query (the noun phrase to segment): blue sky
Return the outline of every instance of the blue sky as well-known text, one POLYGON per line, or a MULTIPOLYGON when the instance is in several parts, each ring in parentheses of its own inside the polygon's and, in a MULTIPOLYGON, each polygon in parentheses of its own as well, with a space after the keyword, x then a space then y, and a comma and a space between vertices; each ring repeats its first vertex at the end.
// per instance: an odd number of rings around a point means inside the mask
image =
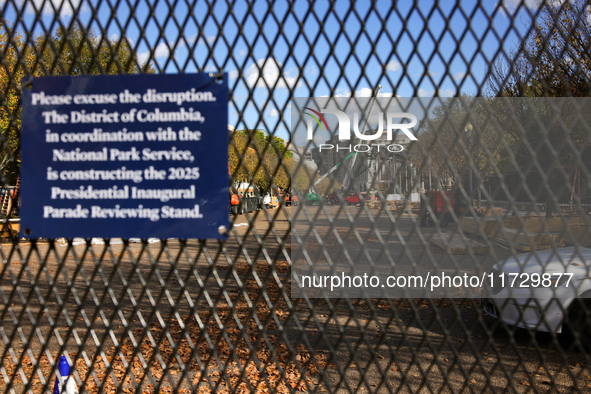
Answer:
POLYGON ((231 95, 229 123, 239 129, 248 128, 265 129, 283 138, 289 138, 290 97, 370 95, 378 83, 383 86, 381 94, 408 97, 452 96, 458 93, 476 94, 485 77, 487 64, 495 59, 501 49, 508 52, 515 47, 528 27, 534 1, 528 0, 521 8, 517 0, 503 1, 501 9, 495 1, 461 1, 457 5, 448 0, 436 5, 433 1, 421 1, 416 7, 409 1, 402 1, 394 8, 387 2, 379 2, 374 6, 368 1, 357 1, 353 9, 349 1, 337 1, 331 9, 329 1, 297 1, 291 4, 285 1, 248 3, 240 0, 230 5, 224 2, 140 1, 131 8, 126 2, 73 0, 69 2, 46 0, 41 23, 34 19, 34 8, 41 8, 42 0, 8 2, 0 0, 5 19, 12 23, 17 23, 17 9, 22 10, 22 19, 17 25, 18 31, 53 31, 57 25, 56 19, 67 26, 75 17, 99 34, 103 31, 110 38, 127 37, 137 50, 139 59, 152 62, 163 73, 221 71, 229 72, 231 95))

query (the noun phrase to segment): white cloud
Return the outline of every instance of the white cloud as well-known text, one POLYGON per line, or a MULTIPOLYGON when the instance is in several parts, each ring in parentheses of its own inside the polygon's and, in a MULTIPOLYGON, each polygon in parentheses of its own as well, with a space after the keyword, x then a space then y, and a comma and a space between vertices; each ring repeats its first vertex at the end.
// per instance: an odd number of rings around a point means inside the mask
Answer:
POLYGON ((183 37, 186 39, 179 42, 183 42, 183 46, 184 45, 184 41, 190 45, 194 43, 196 41, 197 37, 197 33, 188 36, 183 37))
MULTIPOLYGON (((520 5, 522 1, 523 0, 503 0, 502 2, 504 6, 514 9, 520 5)), ((524 0, 523 2, 525 6, 532 8, 537 7, 538 5, 538 0, 524 0)))
POLYGON ((390 60, 386 65, 386 69, 389 71, 395 72, 401 69, 402 67, 401 63, 395 60, 390 60))
POLYGON ((418 92, 418 96, 421 97, 432 97, 435 91, 436 90, 427 90, 423 88, 420 88, 418 92))
POLYGON ((293 68, 282 70, 282 64, 278 62, 273 58, 268 58, 264 59, 260 59, 245 70, 245 79, 248 86, 253 87, 285 88, 287 87, 292 88, 301 85, 301 81, 298 81, 297 71, 293 68))
POLYGON ((217 37, 215 36, 206 36, 205 39, 203 37, 199 37, 197 44, 200 45, 205 45, 206 43, 210 45, 211 46, 215 41, 217 37))
POLYGON ((372 89, 365 87, 366 88, 362 88, 356 91, 355 92, 355 96, 358 97, 371 97, 373 96, 373 92, 372 89))
POLYGON ((239 50, 237 57, 241 58, 245 56, 247 53, 247 51, 243 49, 239 50))
POLYGON ((455 95, 456 91, 453 89, 438 89, 438 93, 439 97, 452 97, 455 95))
MULTIPOLYGON (((524 8, 520 6, 522 1, 522 0, 502 0, 501 2, 504 7, 499 7, 500 12, 506 16, 508 15, 506 14, 513 15, 517 10, 519 6, 519 10, 524 8)), ((537 9, 540 5, 539 4, 539 0, 523 0, 524 6, 533 10, 537 9)))
MULTIPOLYGON (((27 2, 26 11, 28 13, 37 13, 39 9, 44 14, 54 14, 58 9, 60 16, 72 16, 74 12, 74 9, 83 11, 87 9, 87 6, 80 0, 63 1, 63 0, 34 0, 27 2)), ((17 2, 20 6, 25 2, 22 0, 17 2)), ((4 5, 5 1, 0 1, 0 6, 4 5)))
POLYGON ((459 81, 463 79, 466 74, 466 72, 460 71, 453 75, 453 78, 457 81, 459 81))
POLYGON ((239 74, 237 70, 231 70, 229 73, 229 77, 230 79, 234 79, 238 77, 239 74))
POLYGON ((271 109, 269 112, 268 116, 271 118, 274 118, 279 117, 280 114, 278 110, 276 109, 271 109))
MULTIPOLYGON (((112 42, 116 42, 119 40, 119 36, 117 33, 113 33, 108 39, 108 41, 112 42)), ((99 34, 96 36, 97 42, 100 42, 103 37, 101 34, 99 34)))
MULTIPOLYGON (((363 87, 355 91, 355 97, 373 97, 375 92, 373 88, 363 87)), ((340 88, 335 91, 335 95, 331 97, 351 97, 351 91, 346 88, 340 88)), ((381 90, 378 97, 392 97, 395 95, 391 92, 384 92, 381 90)), ((330 97, 326 95, 324 95, 319 97, 330 97)))
POLYGON ((154 51, 154 57, 157 58, 168 56, 170 52, 170 50, 167 44, 163 43, 161 43, 157 45, 154 51))
MULTIPOLYGON (((334 98, 335 97, 349 97, 351 96, 351 92, 349 89, 345 88, 337 88, 335 92, 334 98)), ((324 97, 328 97, 330 96, 326 96, 324 97)))
POLYGON ((149 51, 145 51, 147 52, 142 52, 137 54, 138 62, 141 64, 145 64, 148 60, 150 55, 149 51))
MULTIPOLYGON (((440 97, 452 97, 455 95, 456 91, 453 89, 437 89, 438 95, 440 97)), ((418 96, 421 97, 433 97, 435 93, 435 89, 431 90, 426 90, 428 89, 420 88, 418 92, 418 96)))
MULTIPOLYGON (((154 50, 154 53, 153 58, 156 58, 155 59, 168 56, 170 52, 168 45, 164 43, 159 43, 154 50)), ((138 54, 138 59, 140 63, 141 64, 146 63, 150 57, 150 51, 146 51, 138 54)))
POLYGON ((318 68, 313 64, 310 65, 305 68, 306 74, 312 75, 314 76, 318 74, 318 68))

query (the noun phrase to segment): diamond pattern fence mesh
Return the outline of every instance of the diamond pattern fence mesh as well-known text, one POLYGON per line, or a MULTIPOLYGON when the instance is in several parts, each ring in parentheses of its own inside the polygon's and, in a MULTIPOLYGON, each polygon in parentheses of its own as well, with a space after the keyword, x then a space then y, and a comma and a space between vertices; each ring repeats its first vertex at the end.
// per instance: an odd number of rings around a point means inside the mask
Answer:
POLYGON ((7 0, 0 2, 0 92, 2 211, 0 278, 0 391, 10 393, 53 391, 62 355, 80 392, 289 392, 459 392, 591 392, 589 356, 591 349, 591 204, 591 111, 586 111, 591 85, 591 8, 583 1, 416 2, 278 1, 231 2, 214 1, 7 0), (19 231, 19 213, 28 208, 19 202, 21 94, 36 76, 189 73, 199 72, 228 79, 230 90, 228 129, 229 145, 230 234, 228 240, 168 239, 34 239, 19 231), (351 118, 345 127, 337 111, 351 118))

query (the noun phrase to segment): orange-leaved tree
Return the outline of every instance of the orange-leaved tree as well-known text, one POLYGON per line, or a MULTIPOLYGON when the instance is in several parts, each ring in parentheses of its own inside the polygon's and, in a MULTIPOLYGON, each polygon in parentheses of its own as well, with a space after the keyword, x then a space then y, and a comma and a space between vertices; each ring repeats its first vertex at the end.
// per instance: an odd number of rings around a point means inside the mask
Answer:
POLYGON ((109 39, 97 36, 92 30, 86 30, 75 24, 68 30, 59 27, 52 36, 41 35, 25 40, 12 24, 0 20, 0 170, 0 174, 4 176, 3 183, 13 183, 20 166, 20 156, 19 152, 21 121, 21 82, 32 76, 121 74, 154 73, 153 67, 148 64, 140 64, 129 40, 124 37, 109 39))

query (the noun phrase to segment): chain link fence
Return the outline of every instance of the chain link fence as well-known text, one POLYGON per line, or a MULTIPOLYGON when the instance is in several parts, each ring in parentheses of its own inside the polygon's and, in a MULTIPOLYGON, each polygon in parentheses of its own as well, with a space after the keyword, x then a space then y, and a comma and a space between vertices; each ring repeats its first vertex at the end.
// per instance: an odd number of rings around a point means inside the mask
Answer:
POLYGON ((10 393, 53 391, 62 355, 80 392, 332 392, 524 392, 591 392, 590 239, 589 102, 591 8, 583 1, 413 2, 198 2, 40 1, 0 1, 0 101, 2 186, 2 234, 0 272, 0 391, 10 393), (34 76, 197 72, 228 73, 230 94, 228 132, 231 233, 227 241, 187 239, 28 239, 19 232, 19 193, 21 92, 34 76), (350 127, 342 126, 337 110, 350 117, 350 127))

